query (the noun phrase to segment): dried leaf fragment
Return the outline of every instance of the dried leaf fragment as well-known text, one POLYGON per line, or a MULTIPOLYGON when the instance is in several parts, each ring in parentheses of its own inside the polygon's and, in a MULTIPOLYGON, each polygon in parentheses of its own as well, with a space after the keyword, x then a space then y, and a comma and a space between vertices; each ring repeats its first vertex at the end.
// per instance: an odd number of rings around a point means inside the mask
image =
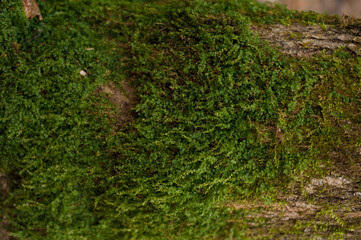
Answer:
POLYGON ((36 0, 22 0, 24 6, 24 10, 26 14, 27 18, 31 19, 30 20, 37 16, 39 16, 39 20, 41 20, 43 19, 39 8, 36 2, 36 0))
POLYGON ((80 75, 85 76, 87 76, 88 75, 86 71, 82 70, 80 71, 80 75))

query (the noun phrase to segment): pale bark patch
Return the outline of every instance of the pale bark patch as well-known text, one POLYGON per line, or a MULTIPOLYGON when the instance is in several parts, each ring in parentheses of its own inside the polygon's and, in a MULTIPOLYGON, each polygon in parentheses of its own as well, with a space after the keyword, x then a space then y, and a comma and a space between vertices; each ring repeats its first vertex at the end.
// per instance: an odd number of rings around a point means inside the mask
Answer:
POLYGON ((120 126, 131 119, 132 117, 131 111, 133 107, 137 104, 137 100, 134 93, 134 89, 129 83, 124 81, 118 87, 114 82, 110 82, 98 86, 95 92, 97 95, 101 95, 111 103, 115 107, 116 111, 116 115, 109 114, 116 119, 116 124, 120 126))
POLYGON ((291 55, 295 57, 307 57, 321 53, 330 54, 341 48, 353 54, 360 55, 361 51, 361 31, 360 27, 336 28, 324 25, 322 27, 318 25, 313 26, 300 24, 294 24, 287 26, 279 24, 268 25, 265 24, 261 25, 254 25, 250 28, 264 40, 268 42, 273 46, 278 47, 280 51, 288 55, 291 55))

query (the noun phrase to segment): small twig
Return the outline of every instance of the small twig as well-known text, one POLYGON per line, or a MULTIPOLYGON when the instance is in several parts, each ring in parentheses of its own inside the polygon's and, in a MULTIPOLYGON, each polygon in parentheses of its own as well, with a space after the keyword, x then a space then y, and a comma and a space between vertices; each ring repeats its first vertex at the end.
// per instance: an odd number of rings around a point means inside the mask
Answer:
POLYGON ((28 40, 23 43, 23 45, 24 45, 34 40, 39 37, 42 33, 42 29, 40 28, 38 28, 38 34, 33 36, 33 38, 28 40))

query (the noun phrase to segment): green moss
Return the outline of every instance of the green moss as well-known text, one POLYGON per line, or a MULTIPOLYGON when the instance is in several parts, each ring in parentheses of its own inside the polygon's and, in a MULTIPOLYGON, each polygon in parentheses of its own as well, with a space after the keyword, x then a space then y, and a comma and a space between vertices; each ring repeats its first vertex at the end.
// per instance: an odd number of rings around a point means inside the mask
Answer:
POLYGON ((3 0, 0 16, 1 21, 0 100, 0 167, 12 177, 14 184, 12 194, 6 201, 14 235, 22 239, 115 239, 131 238, 178 239, 243 237, 247 223, 234 221, 243 217, 247 213, 226 207, 226 202, 272 194, 275 186, 289 182, 294 175, 318 163, 317 156, 330 141, 339 143, 340 134, 330 123, 329 118, 349 118, 352 111, 358 108, 360 83, 351 80, 359 77, 359 60, 340 51, 330 58, 321 57, 311 60, 297 60, 282 55, 253 34, 249 27, 251 23, 290 23, 294 21, 320 24, 329 23, 337 18, 310 13, 297 13, 279 5, 270 6, 251 1, 106 1, 89 1, 39 2, 45 21, 27 22, 21 8, 21 4, 3 0), (136 119, 125 126, 123 132, 117 132, 103 113, 108 104, 93 94, 96 86, 109 80, 119 83, 125 79, 135 86, 139 102, 135 109, 136 119), (79 75, 80 70, 87 70, 88 76, 79 75), (320 115, 321 120, 311 116, 320 115))

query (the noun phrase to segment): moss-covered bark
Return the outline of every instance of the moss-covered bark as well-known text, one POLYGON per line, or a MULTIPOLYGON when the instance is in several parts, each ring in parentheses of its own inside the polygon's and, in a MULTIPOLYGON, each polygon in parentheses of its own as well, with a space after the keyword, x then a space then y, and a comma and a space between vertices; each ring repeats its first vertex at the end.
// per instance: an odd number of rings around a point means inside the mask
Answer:
POLYGON ((338 166, 350 166, 357 179, 360 141, 358 137, 360 118, 360 65, 357 48, 359 43, 355 27, 359 21, 347 22, 337 17, 291 11, 281 6, 264 5, 254 1, 112 1, 99 1, 39 2, 45 21, 27 21, 20 4, 3 1, 1 31, 2 52, 0 58, 1 83, 0 122, 0 168, 14 181, 11 196, 2 198, 7 206, 4 212, 12 222, 11 234, 22 239, 129 239, 134 238, 153 239, 274 238, 284 235, 315 237, 323 229, 322 235, 337 236, 358 233, 358 205, 354 204, 358 196, 357 180, 345 175, 350 172, 332 170, 332 178, 322 179, 322 172, 337 159, 338 166), (335 186, 339 194, 349 193, 353 196, 346 199, 351 210, 336 211, 334 200, 323 201, 328 192, 319 192, 319 187, 344 178, 346 182, 335 186), (102 91, 106 87, 119 88, 132 84, 138 104, 128 112, 133 118, 116 117, 126 111, 120 108, 130 95, 117 89, 102 91), (288 223, 281 228, 263 226, 271 222, 288 223), (334 42, 348 43, 345 48, 332 47, 334 42), (309 210, 303 219, 296 217, 309 210), (113 100, 117 97, 123 99, 121 104, 113 100), (281 201, 287 203, 282 207, 277 207, 281 201), (308 221, 316 216, 319 222, 308 221), (267 211, 256 214, 261 207, 267 211), (312 207, 305 203, 314 200, 312 207), (331 218, 334 224, 326 225, 331 218))

